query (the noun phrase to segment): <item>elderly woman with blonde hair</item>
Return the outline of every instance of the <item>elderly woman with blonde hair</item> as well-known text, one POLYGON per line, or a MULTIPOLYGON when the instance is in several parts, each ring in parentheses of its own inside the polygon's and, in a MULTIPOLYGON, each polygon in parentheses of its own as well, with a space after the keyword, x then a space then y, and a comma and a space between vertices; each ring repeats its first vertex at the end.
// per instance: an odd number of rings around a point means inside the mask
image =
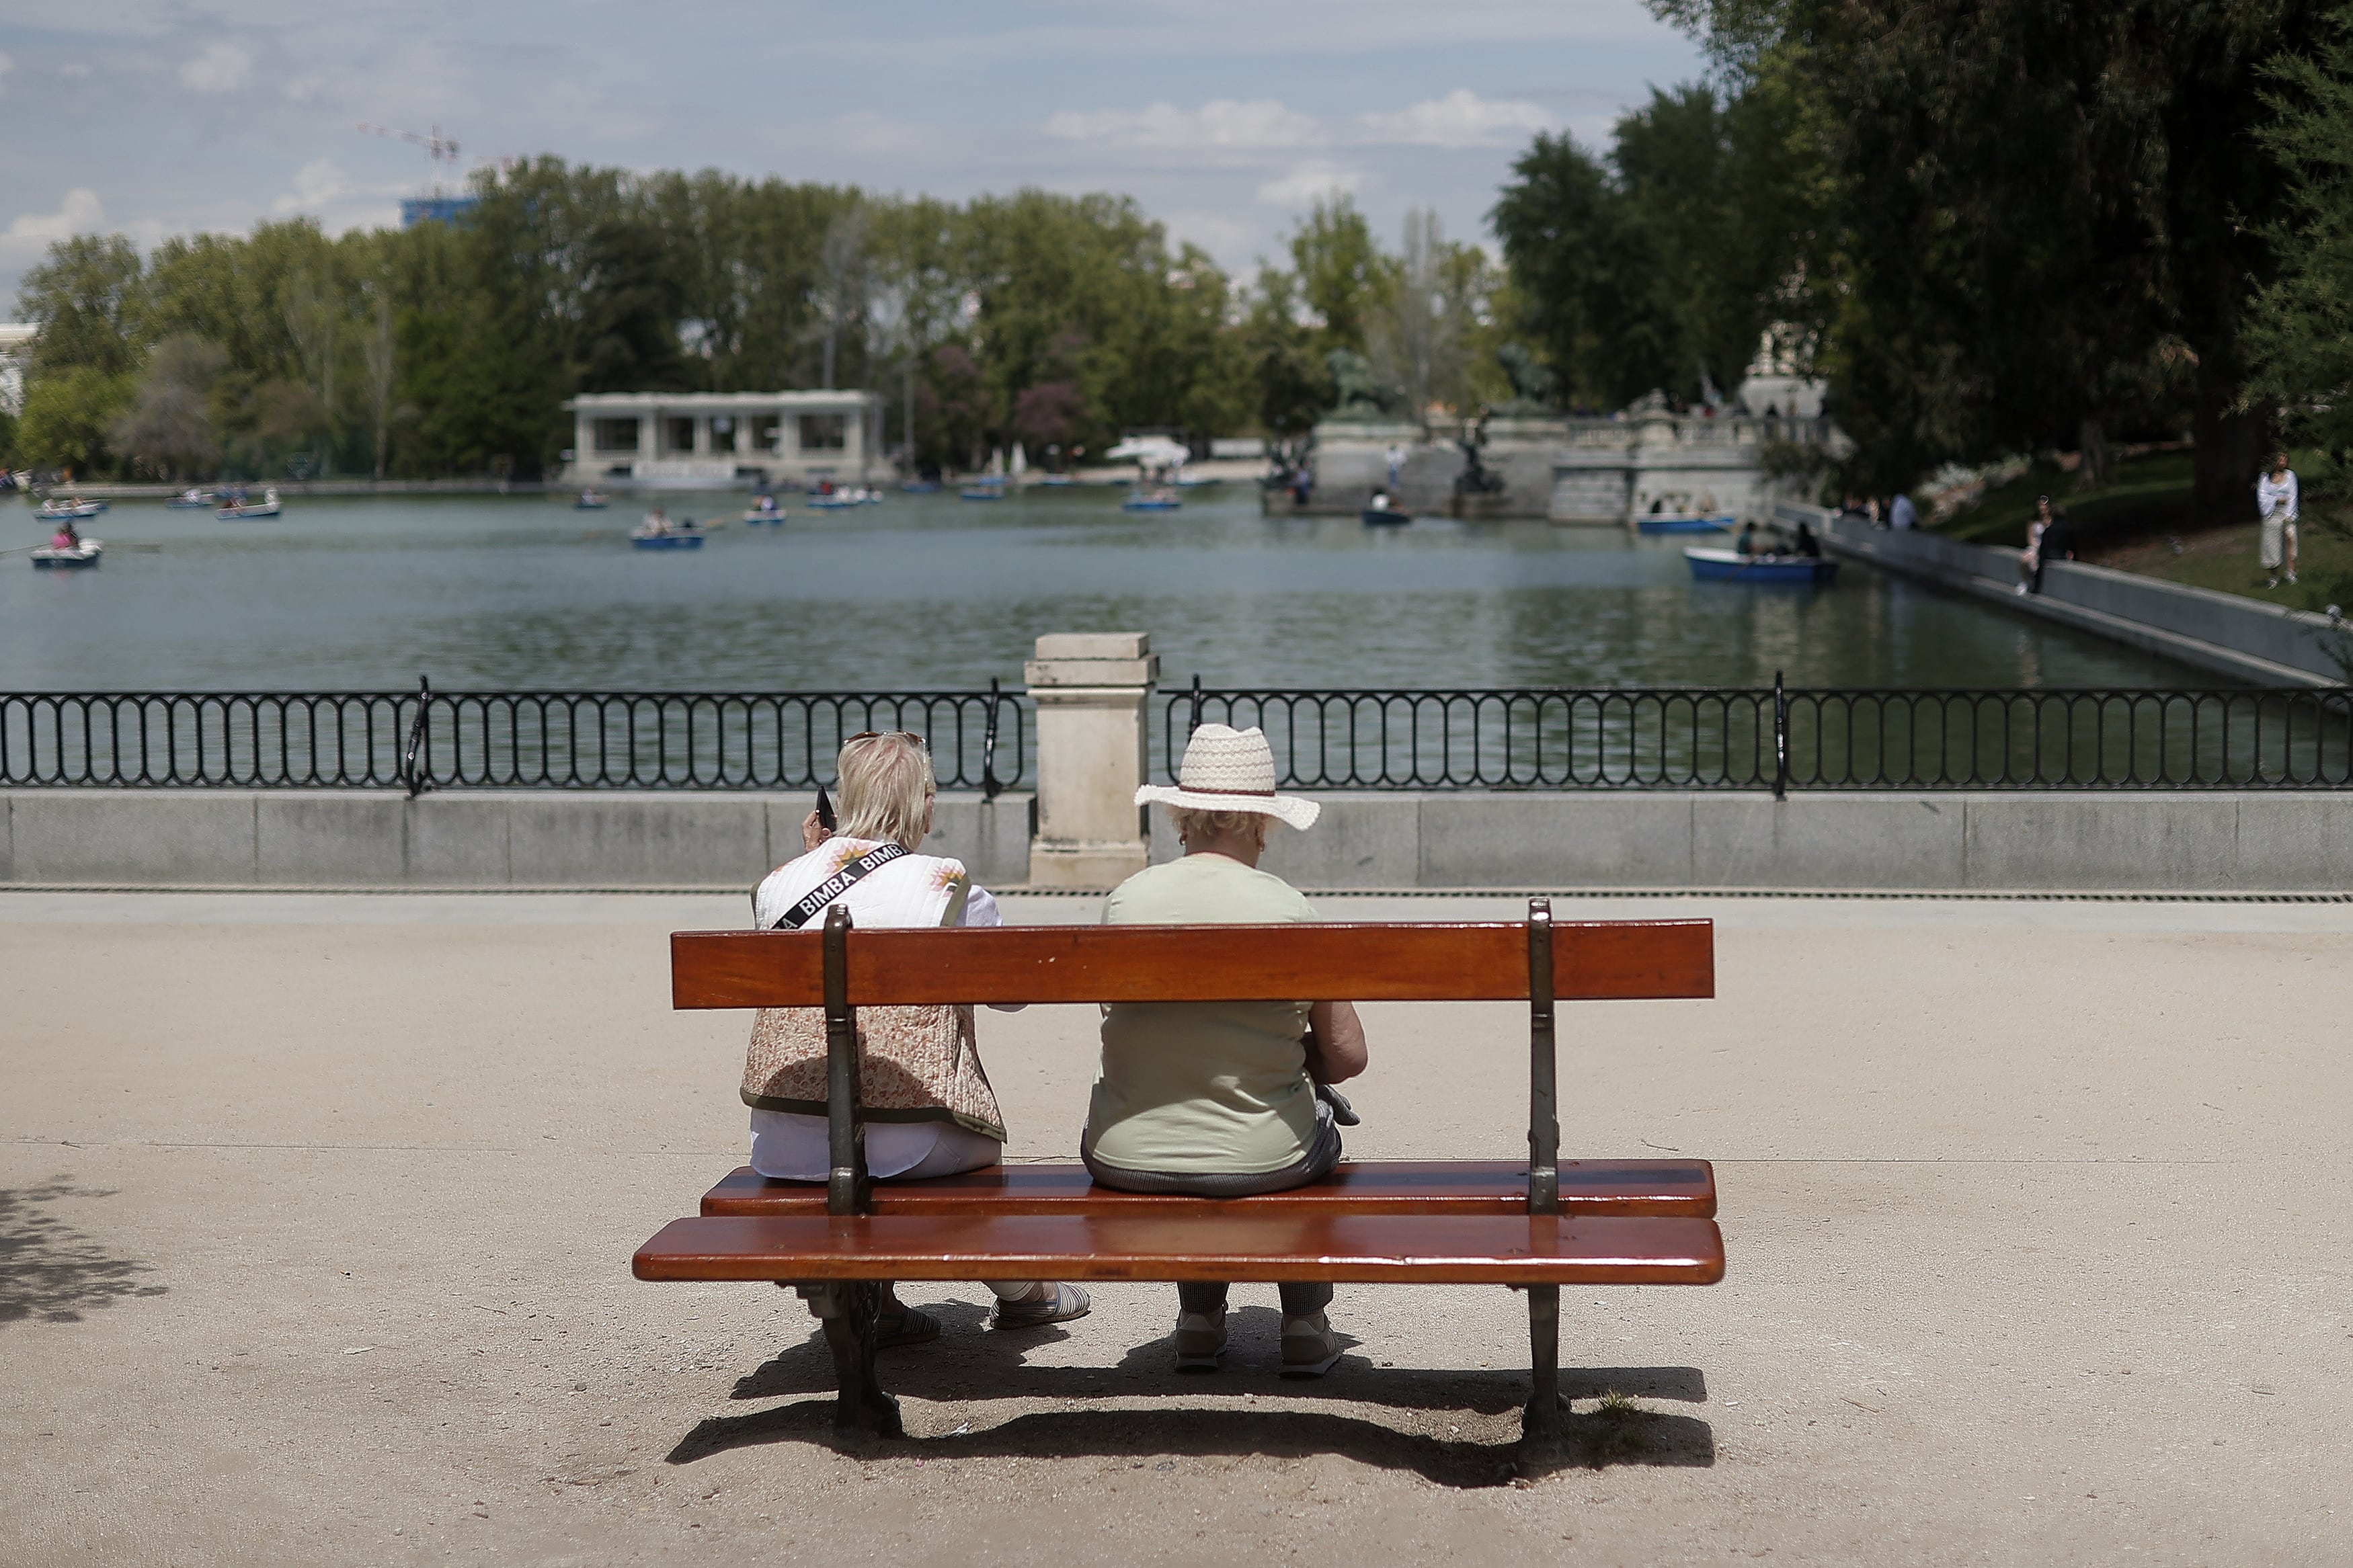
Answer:
MULTIPOLYGON (((932 763, 921 739, 905 731, 852 736, 838 758, 839 826, 829 832, 813 812, 802 826, 806 853, 768 875, 753 895, 759 929, 820 927, 827 909, 841 904, 860 927, 986 926, 1001 923, 996 902, 955 859, 915 853, 932 828, 936 794, 932 763)), ((1001 1112, 979 1058, 970 1006, 864 1007, 858 1013, 868 1165, 875 1181, 916 1180, 979 1169, 998 1163, 1005 1133, 1001 1112)), ((824 1183, 828 1173, 826 1033, 820 1009, 763 1009, 754 1026, 741 1095, 751 1110, 751 1167, 770 1179, 824 1183)), ((1090 1310, 1088 1294, 1075 1286, 1050 1282, 987 1282, 997 1299, 991 1322, 997 1329, 1029 1328, 1077 1318, 1090 1310)), ((878 1347, 927 1342, 942 1331, 936 1317, 902 1305, 887 1288, 878 1325, 878 1347)))
MULTIPOLYGON (((1286 1190, 1328 1174, 1342 1154, 1339 1123, 1356 1120, 1342 1098, 1323 1089, 1362 1073, 1369 1061, 1365 1035, 1352 1003, 1305 999, 1301 1002, 1113 1005, 1103 1018, 1101 1064, 1082 1142, 1082 1158, 1099 1184, 1129 1191, 1225 1198, 1286 1190)), ((1165 806, 1186 851, 1181 858, 1135 873, 1110 895, 1105 923, 1291 922, 1316 918, 1303 896, 1259 865, 1271 824, 1304 830, 1317 819, 1317 803, 1275 793, 1272 753, 1261 730, 1202 724, 1190 738, 1175 786, 1145 785, 1136 802, 1165 806)), ((1341 1353, 1324 1310, 1333 1294, 1329 1283, 1282 1284, 1282 1369, 1286 1376, 1321 1376, 1341 1353)), ((1183 1283, 1174 1347, 1178 1370, 1213 1370, 1227 1345, 1225 1283, 1183 1283)))

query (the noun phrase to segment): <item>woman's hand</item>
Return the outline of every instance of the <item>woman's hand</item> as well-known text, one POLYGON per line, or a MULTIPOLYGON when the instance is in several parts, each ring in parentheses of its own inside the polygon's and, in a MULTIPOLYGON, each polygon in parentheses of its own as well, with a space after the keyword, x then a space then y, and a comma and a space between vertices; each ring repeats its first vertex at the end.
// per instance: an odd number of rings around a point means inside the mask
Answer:
POLYGON ((828 840, 831 836, 830 832, 824 827, 817 812, 813 809, 805 818, 801 826, 804 851, 812 851, 828 840))
POLYGON ((1337 1085, 1363 1073, 1368 1065, 1368 1047, 1361 1022, 1352 1003, 1340 1002, 1311 1004, 1307 1069, 1313 1081, 1337 1085))

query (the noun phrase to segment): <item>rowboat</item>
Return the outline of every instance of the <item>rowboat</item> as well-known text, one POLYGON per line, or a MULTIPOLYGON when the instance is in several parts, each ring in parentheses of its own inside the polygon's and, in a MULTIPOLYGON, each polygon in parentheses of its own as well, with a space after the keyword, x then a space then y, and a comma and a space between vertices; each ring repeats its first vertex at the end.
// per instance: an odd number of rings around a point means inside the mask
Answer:
POLYGON ((1638 531, 1648 534, 1698 533, 1731 531, 1736 524, 1736 517, 1733 514, 1708 515, 1663 513, 1644 515, 1638 520, 1638 531))
POLYGON ((90 569, 100 565, 103 545, 96 539, 83 539, 75 546, 42 546, 28 552, 36 569, 90 569))
POLYGON ((604 510, 609 505, 609 497, 594 490, 585 490, 578 493, 574 501, 574 510, 604 510))
POLYGON ((743 512, 742 521, 747 524, 755 525, 765 524, 782 525, 786 516, 785 509, 775 500, 774 496, 759 497, 759 503, 743 512))
POLYGON ((54 500, 44 502, 37 510, 37 517, 43 521, 74 520, 82 521, 99 516, 108 510, 108 503, 102 500, 88 501, 78 499, 71 500, 54 500))
POLYGON ((641 550, 690 550, 701 548, 704 542, 703 530, 691 521, 675 524, 642 524, 632 531, 631 540, 634 548, 641 550))
POLYGON ((1743 555, 1735 550, 1693 547, 1683 552, 1694 580, 1760 583, 1828 584, 1834 583, 1840 563, 1827 558, 1789 554, 1743 555))
POLYGON ((1360 517, 1363 523, 1373 526, 1397 526, 1409 523, 1414 520, 1411 511, 1383 502, 1370 504, 1361 509, 1360 517))
POLYGON ((1122 501, 1122 510, 1131 512, 1152 512, 1173 511, 1181 508, 1182 501, 1173 489, 1162 488, 1134 491, 1122 501))
POLYGON ((168 510, 211 510, 215 505, 215 497, 212 491, 191 488, 166 500, 165 504, 168 510))
POLYGON ((961 499, 966 501, 997 501, 1005 499, 1002 486, 976 485, 962 488, 959 492, 961 499))
POLYGON ((218 509, 216 513, 217 519, 225 521, 251 520, 278 518, 281 513, 281 504, 272 490, 259 502, 237 501, 218 509))

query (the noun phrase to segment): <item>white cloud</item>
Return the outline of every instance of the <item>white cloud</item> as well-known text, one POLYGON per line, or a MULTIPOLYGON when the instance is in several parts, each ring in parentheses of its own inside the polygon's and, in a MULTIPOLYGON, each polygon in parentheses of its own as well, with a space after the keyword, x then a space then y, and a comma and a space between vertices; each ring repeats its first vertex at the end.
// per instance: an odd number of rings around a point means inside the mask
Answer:
POLYGON ((24 214, 12 220, 5 233, 9 239, 46 242, 99 229, 106 223, 103 205, 96 193, 89 187, 74 187, 66 194, 58 211, 51 214, 24 214))
POLYGON ((0 51, 0 77, 4 77, 15 68, 15 62, 12 57, 4 51, 0 51))
POLYGON ((1140 110, 1061 111, 1051 116, 1045 126, 1049 134, 1062 139, 1167 150, 1247 152, 1318 145, 1327 138, 1320 121, 1273 100, 1217 100, 1195 110, 1183 110, 1163 100, 1140 110))
POLYGON ((1259 204, 1282 206, 1296 206, 1333 194, 1353 195, 1360 188, 1364 178, 1359 172, 1311 162, 1287 174, 1260 184, 1255 194, 1259 204))
POLYGON ((252 77, 252 58, 245 49, 231 44, 216 42, 198 57, 181 65, 178 74, 182 84, 192 91, 215 94, 234 92, 248 85, 252 77))
POLYGON ((92 73, 92 67, 85 62, 70 62, 58 67, 58 75, 64 78, 74 79, 88 79, 92 73))
POLYGON ((330 158, 322 157, 304 164, 293 176, 293 191, 275 198, 272 210, 282 214, 321 205, 350 191, 348 179, 343 171, 330 158))
POLYGON ((1455 150, 1517 144, 1537 132, 1553 129, 1556 118, 1540 105, 1522 100, 1490 100, 1467 89, 1459 89, 1443 98, 1416 102, 1398 111, 1366 113, 1358 117, 1369 139, 1455 150))
POLYGON ((25 213, 13 219, 0 235, 0 258, 25 265, 38 258, 52 242, 107 227, 104 208, 95 191, 86 186, 69 189, 56 213, 25 213))

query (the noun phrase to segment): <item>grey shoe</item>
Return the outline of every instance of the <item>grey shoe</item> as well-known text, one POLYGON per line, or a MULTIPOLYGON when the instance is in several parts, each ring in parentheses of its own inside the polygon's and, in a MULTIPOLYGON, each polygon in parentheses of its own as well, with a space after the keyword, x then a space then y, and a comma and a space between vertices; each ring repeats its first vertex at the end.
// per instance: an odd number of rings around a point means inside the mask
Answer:
POLYGON ((1323 1310, 1312 1314, 1284 1319, 1282 1331, 1282 1376, 1295 1378, 1322 1376, 1339 1358, 1343 1350, 1323 1310))
POLYGON ((1213 1312, 1181 1312, 1174 1335, 1176 1371, 1215 1370, 1227 1343, 1226 1312, 1222 1308, 1213 1312))
POLYGON ((989 1324, 992 1329, 1002 1331, 1029 1329, 1073 1320, 1086 1315, 1091 1309, 1091 1300, 1086 1290, 1069 1283, 1049 1282, 1030 1299, 1018 1301, 997 1300, 989 1324))

